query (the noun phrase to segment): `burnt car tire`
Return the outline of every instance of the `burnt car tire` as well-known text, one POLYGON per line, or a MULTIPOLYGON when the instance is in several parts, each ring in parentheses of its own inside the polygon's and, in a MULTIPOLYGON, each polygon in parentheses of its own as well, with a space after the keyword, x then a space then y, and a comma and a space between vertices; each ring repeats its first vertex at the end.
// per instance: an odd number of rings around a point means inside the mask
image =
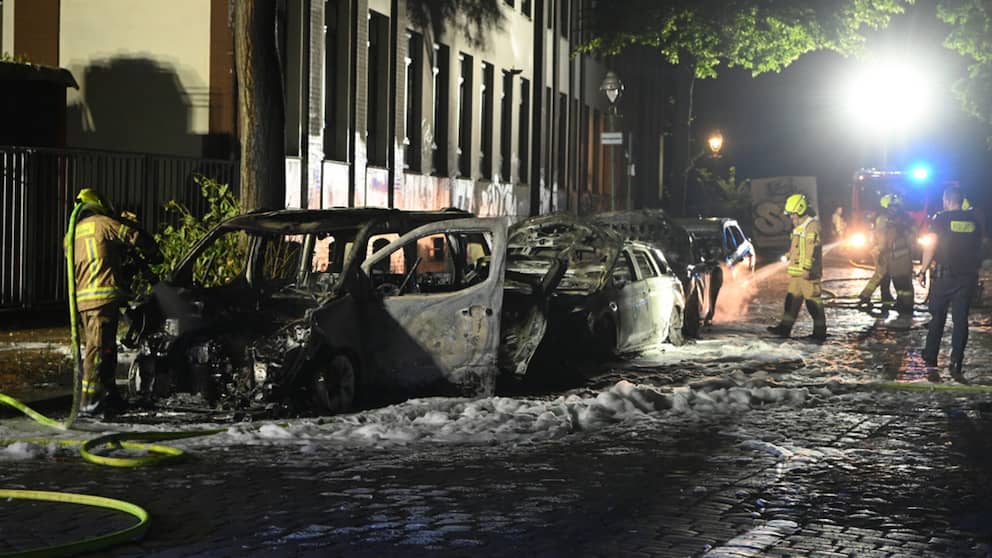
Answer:
POLYGON ((701 311, 699 297, 693 294, 690 298, 685 309, 680 333, 685 337, 690 338, 698 338, 700 333, 701 311))
POLYGON ((350 357, 343 353, 336 353, 315 368, 312 386, 312 401, 317 412, 321 414, 339 414, 351 411, 354 405, 356 397, 358 375, 354 363, 350 357))
POLYGON ((674 307, 672 313, 671 319, 669 325, 668 340, 672 345, 681 346, 685 344, 686 340, 683 333, 684 329, 682 321, 683 319, 683 310, 677 307, 674 307))

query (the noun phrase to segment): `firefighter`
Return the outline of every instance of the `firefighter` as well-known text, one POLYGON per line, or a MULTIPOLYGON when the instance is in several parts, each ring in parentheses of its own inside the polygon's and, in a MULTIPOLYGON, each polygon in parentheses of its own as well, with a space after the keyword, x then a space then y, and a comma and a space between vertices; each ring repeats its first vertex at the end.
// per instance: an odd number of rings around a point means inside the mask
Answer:
POLYGON ((162 255, 152 237, 132 221, 117 216, 111 204, 93 189, 87 188, 80 191, 76 199, 77 203, 85 204, 75 227, 75 239, 66 238, 66 243, 74 241, 74 268, 76 288, 76 303, 84 333, 83 371, 79 415, 93 417, 110 415, 126 409, 127 405, 116 388, 117 344, 116 336, 119 320, 119 307, 128 299, 129 274, 124 268, 127 257, 136 257, 147 263, 158 263, 162 261, 162 255))
MULTIPOLYGON (((875 232, 875 248, 873 253, 876 263, 874 273, 860 294, 859 302, 864 305, 870 304, 870 298, 875 289, 882 283, 885 277, 891 277, 892 283, 896 290, 896 301, 895 308, 899 311, 912 312, 914 304, 914 294, 912 278, 913 268, 910 240, 915 234, 911 219, 902 209, 901 199, 895 194, 886 194, 879 201, 884 213, 878 219, 875 232)), ((883 303, 885 293, 883 288, 883 303)))
POLYGON ((953 378, 960 380, 962 376, 963 355, 968 336, 968 317, 970 306, 978 281, 982 229, 974 211, 962 209, 963 195, 958 188, 947 188, 943 194, 943 210, 933 217, 930 230, 937 240, 924 248, 920 271, 917 275, 922 285, 925 281, 925 272, 932 263, 936 264, 931 274, 930 311, 932 316, 922 357, 927 366, 936 367, 938 354, 949 307, 953 319, 952 347, 949 370, 953 378))
POLYGON ((784 209, 785 214, 789 215, 794 227, 791 236, 791 243, 788 255, 788 270, 789 280, 784 313, 778 325, 767 327, 771 333, 785 337, 789 336, 804 300, 807 308, 813 320, 813 332, 810 338, 821 342, 826 339, 826 323, 823 302, 821 298, 822 251, 821 226, 803 194, 794 194, 787 198, 784 209))

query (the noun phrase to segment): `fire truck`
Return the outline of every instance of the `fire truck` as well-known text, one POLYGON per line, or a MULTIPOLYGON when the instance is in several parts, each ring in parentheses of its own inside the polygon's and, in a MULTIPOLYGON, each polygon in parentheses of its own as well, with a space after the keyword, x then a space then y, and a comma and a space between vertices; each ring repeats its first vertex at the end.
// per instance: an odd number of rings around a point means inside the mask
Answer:
POLYGON ((867 262, 871 260, 872 230, 877 216, 882 209, 880 203, 881 198, 888 194, 898 195, 902 204, 902 208, 916 224, 917 238, 914 255, 918 258, 925 243, 932 241, 932 237, 926 235, 930 217, 942 208, 942 193, 944 188, 956 183, 935 180, 928 167, 918 166, 909 171, 886 171, 875 169, 861 169, 854 173, 852 184, 852 203, 845 245, 856 261, 867 262))

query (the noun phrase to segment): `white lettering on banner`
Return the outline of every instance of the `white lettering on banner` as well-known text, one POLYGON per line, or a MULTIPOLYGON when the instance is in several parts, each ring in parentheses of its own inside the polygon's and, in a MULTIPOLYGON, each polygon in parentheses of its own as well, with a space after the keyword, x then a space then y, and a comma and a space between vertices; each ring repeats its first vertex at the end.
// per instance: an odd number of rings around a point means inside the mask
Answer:
POLYGON ((753 240, 756 246, 763 248, 785 247, 789 246, 789 235, 793 227, 790 218, 784 214, 784 204, 787 197, 793 194, 800 193, 806 196, 808 206, 819 215, 818 206, 817 186, 815 177, 788 176, 753 179, 751 181, 752 215, 754 230, 753 240))
POLYGON ((601 132, 601 145, 623 145, 623 132, 601 132))

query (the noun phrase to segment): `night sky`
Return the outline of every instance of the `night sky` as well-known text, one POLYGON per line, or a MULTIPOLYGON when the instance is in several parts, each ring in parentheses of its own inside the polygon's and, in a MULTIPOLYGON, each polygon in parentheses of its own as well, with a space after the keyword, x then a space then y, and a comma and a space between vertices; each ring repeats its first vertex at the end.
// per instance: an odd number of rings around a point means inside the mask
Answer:
POLYGON ((992 200, 988 186, 992 176, 992 154, 986 148, 986 137, 992 134, 992 128, 973 120, 960 109, 951 89, 955 80, 966 74, 967 60, 942 46, 948 28, 936 19, 934 1, 921 0, 886 29, 870 35, 864 51, 867 56, 893 57, 916 65, 933 84, 933 106, 928 115, 927 122, 901 137, 891 137, 887 143, 858 129, 844 105, 844 87, 864 61, 827 52, 809 53, 778 74, 763 74, 753 79, 748 71, 723 69, 719 78, 697 81, 695 135, 702 140, 710 129, 721 128, 725 138, 725 156, 715 163, 722 170, 732 164, 736 166, 738 179, 788 175, 816 175, 820 189, 821 211, 826 212, 836 204, 850 204, 850 183, 853 173, 860 167, 882 168, 885 159, 890 170, 904 170, 917 161, 928 161, 936 179, 957 180, 973 200, 987 208, 992 200))

